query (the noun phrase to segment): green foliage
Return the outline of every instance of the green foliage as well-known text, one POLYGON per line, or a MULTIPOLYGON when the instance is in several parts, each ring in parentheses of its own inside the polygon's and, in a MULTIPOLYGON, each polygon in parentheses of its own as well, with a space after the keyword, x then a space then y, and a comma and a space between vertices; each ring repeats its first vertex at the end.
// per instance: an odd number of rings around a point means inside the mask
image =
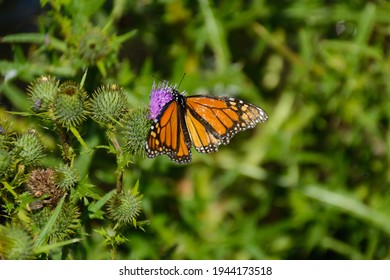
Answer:
POLYGON ((30 219, 29 226, 33 235, 38 235, 44 231, 43 229, 47 230, 48 234, 44 237, 48 240, 48 243, 54 243, 68 239, 71 236, 73 236, 80 226, 80 218, 79 220, 80 213, 79 209, 71 203, 64 204, 59 213, 58 216, 50 229, 47 229, 45 227, 53 216, 53 212, 50 208, 46 207, 41 210, 30 214, 30 219))
POLYGON ((2 159, 0 162, 0 176, 6 178, 8 174, 9 173, 10 173, 12 166, 12 155, 7 151, 3 149, 0 149, 0 158, 2 159))
POLYGON ((0 209, 3 223, 0 227, 0 246, 0 258, 131 259, 390 259, 389 127, 390 97, 388 40, 390 6, 383 1, 245 1, 121 1, 42 0, 45 9, 38 18, 36 33, 10 34, 1 39, 2 45, 12 47, 12 57, 0 58, 0 95, 0 209), (238 134, 227 147, 221 147, 216 154, 193 153, 193 163, 186 165, 177 165, 164 156, 153 159, 143 159, 145 139, 149 126, 147 107, 154 77, 168 79, 190 94, 229 95, 260 105, 269 114, 269 121, 249 131, 238 134), (11 239, 14 229, 21 242, 11 239))

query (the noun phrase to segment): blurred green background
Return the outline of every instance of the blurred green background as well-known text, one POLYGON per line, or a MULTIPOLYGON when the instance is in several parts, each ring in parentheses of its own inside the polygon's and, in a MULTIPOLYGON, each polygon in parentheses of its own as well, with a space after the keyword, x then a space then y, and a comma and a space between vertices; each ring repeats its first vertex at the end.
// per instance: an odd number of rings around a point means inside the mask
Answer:
MULTIPOLYGON (((389 127, 390 105, 390 3, 386 1, 336 1, 314 0, 279 1, 253 0, 211 1, 149 0, 137 1, 123 0, 103 1, 41 0, 46 8, 36 10, 14 22, 2 23, 1 61, 0 116, 12 119, 18 131, 33 126, 44 135, 49 149, 55 149, 55 139, 34 119, 6 115, 5 110, 30 111, 26 96, 26 85, 39 75, 49 74, 61 79, 79 80, 88 66, 87 90, 90 94, 99 85, 115 82, 124 87, 133 108, 148 106, 151 86, 157 77, 178 84, 186 73, 179 89, 191 94, 225 95, 237 97, 262 107, 269 115, 269 121, 234 137, 228 146, 221 146, 218 153, 205 155, 193 151, 193 162, 186 165, 179 165, 162 156, 153 159, 139 158, 124 174, 125 185, 132 187, 139 178, 143 204, 142 217, 151 220, 145 231, 130 228, 125 234, 128 241, 119 248, 118 258, 145 259, 390 259, 390 197, 389 186, 390 132, 389 127)), ((115 187, 115 158, 97 151, 91 160, 80 155, 78 168, 82 176, 88 174, 91 181, 104 193, 115 187)), ((73 258, 104 259, 110 256, 96 231, 78 245, 81 252, 73 258)), ((84 126, 81 130, 85 140, 96 145, 107 142, 103 133, 95 126, 84 126)), ((0 7, 3 14, 11 7, 3 0, 0 7)), ((42 165, 49 166, 56 161, 50 157, 42 165)))

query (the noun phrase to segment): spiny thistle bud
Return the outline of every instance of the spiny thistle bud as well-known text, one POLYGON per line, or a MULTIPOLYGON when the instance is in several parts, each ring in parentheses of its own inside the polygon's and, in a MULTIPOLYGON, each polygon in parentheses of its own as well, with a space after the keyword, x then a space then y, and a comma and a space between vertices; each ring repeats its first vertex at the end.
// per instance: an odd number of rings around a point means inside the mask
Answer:
POLYGON ((57 92, 59 85, 59 81, 54 78, 50 76, 41 76, 31 83, 28 88, 29 98, 33 105, 33 109, 35 112, 42 111, 47 111, 52 100, 52 99, 57 92))
POLYGON ((30 209, 38 209, 44 206, 44 204, 48 205, 48 206, 52 207, 56 206, 58 202, 65 192, 55 184, 55 172, 51 169, 36 169, 31 172, 29 176, 29 180, 27 186, 27 188, 34 197, 38 198, 44 195, 48 196, 48 197, 31 205, 29 205, 30 209))
POLYGON ((91 27, 86 29, 86 31, 80 39, 78 49, 82 58, 89 64, 96 64, 100 60, 106 57, 113 52, 110 42, 110 38, 105 32, 98 28, 91 27))
POLYGON ((35 130, 30 130, 28 133, 24 134, 17 139, 14 144, 13 154, 14 154, 16 158, 20 158, 22 163, 27 166, 36 165, 38 164, 40 159, 44 158, 44 147, 35 130))
MULTIPOLYGON (((65 240, 74 234, 80 227, 80 212, 77 206, 69 202, 63 204, 63 206, 56 221, 51 229, 48 239, 49 243, 61 242, 65 240)), ((39 235, 40 232, 45 226, 51 217, 54 210, 46 207, 36 211, 30 213, 30 229, 34 235, 39 235)))
POLYGON ((0 148, 0 178, 4 177, 5 178, 11 173, 13 169, 12 166, 12 158, 11 154, 7 151, 3 149, 0 148))
POLYGON ((14 225, 6 226, 0 225, 0 259, 13 260, 24 260, 33 258, 33 243, 32 238, 22 227, 18 225, 14 225))
POLYGON ((65 164, 62 165, 55 169, 55 179, 57 186, 63 190, 68 190, 72 187, 78 182, 79 178, 79 176, 77 170, 65 164))
POLYGON ((94 94, 91 106, 91 117, 96 121, 101 124, 105 125, 114 123, 116 121, 121 121, 125 116, 127 112, 128 104, 127 99, 124 93, 122 88, 115 84, 107 86, 103 86, 96 90, 94 94))
POLYGON ((125 192, 117 193, 111 198, 108 204, 108 213, 110 218, 116 222, 121 225, 126 225, 131 224, 136 226, 136 220, 141 210, 141 198, 143 197, 136 192, 132 192, 128 191, 130 192, 125 192))
POLYGON ((123 133, 125 142, 125 150, 129 152, 134 155, 142 157, 145 155, 145 141, 148 132, 150 128, 150 122, 147 117, 148 113, 147 109, 137 109, 132 112, 129 117, 126 124, 125 129, 123 133))
POLYGON ((57 94, 55 94, 53 101, 52 110, 55 121, 64 127, 68 128, 79 125, 85 120, 87 112, 88 104, 87 100, 87 96, 83 89, 76 83, 72 82, 66 82, 61 84, 58 90, 57 94))
POLYGON ((11 123, 4 119, 0 119, 0 148, 6 148, 10 146, 11 145, 9 144, 14 142, 15 134, 14 130, 12 129, 12 125, 11 123))

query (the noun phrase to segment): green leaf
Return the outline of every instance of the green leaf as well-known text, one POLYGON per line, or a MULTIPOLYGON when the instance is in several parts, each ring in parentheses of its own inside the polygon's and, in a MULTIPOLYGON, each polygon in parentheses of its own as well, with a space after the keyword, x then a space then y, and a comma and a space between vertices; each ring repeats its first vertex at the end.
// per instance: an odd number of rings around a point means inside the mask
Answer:
POLYGON ((83 180, 79 182, 76 189, 75 190, 75 195, 80 199, 84 197, 88 197, 92 198, 96 200, 100 200, 101 198, 101 196, 92 189, 96 189, 95 185, 92 184, 88 182, 88 177, 86 176, 83 180))
POLYGON ((90 213, 90 218, 93 219, 91 218, 103 219, 103 214, 105 213, 101 210, 108 200, 110 200, 116 191, 115 189, 106 194, 99 200, 96 202, 92 202, 88 207, 88 209, 90 213))
POLYGON ((73 134, 78 140, 81 145, 87 150, 89 151, 90 149, 83 139, 82 138, 78 131, 75 127, 71 126, 73 127, 70 127, 70 129, 73 134))
POLYGON ((390 218, 374 209, 369 207, 357 200, 345 195, 331 191, 319 186, 312 185, 305 188, 303 192, 308 196, 315 199, 325 203, 339 208, 344 211, 349 213, 354 216, 369 222, 375 225, 383 230, 388 234, 390 234, 390 218))
POLYGON ((58 217, 63 206, 65 199, 66 195, 64 195, 59 202, 54 211, 52 215, 46 224, 43 228, 41 232, 37 238, 35 244, 37 247, 41 246, 49 236, 50 234, 50 232, 58 217))
POLYGON ((63 247, 67 245, 73 244, 81 241, 81 239, 79 238, 75 238, 73 239, 67 240, 56 243, 45 245, 40 246, 36 246, 34 249, 34 253, 38 255, 39 254, 43 253, 47 253, 57 248, 59 248, 63 247))
POLYGON ((62 41, 48 35, 49 34, 31 33, 22 33, 18 34, 13 34, 5 36, 1 41, 1 42, 6 43, 27 43, 44 44, 50 47, 59 51, 64 52, 67 50, 67 46, 65 42, 62 41))

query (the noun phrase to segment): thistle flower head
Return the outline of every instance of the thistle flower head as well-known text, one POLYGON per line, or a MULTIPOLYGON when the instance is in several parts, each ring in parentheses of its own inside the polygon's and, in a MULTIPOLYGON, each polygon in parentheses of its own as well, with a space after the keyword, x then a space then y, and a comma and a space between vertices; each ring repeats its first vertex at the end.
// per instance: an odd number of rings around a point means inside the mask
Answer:
POLYGON ((125 192, 117 193, 112 197, 108 204, 108 209, 109 217, 121 225, 125 225, 129 224, 136 225, 136 220, 141 210, 141 197, 138 193, 129 191, 130 192, 125 192))
POLYGON ((44 147, 42 143, 35 130, 32 130, 25 134, 24 134, 15 141, 14 146, 13 153, 16 158, 20 158, 23 164, 27 166, 36 165, 40 162, 38 161, 43 158, 44 154, 44 147))
POLYGON ((124 93, 122 88, 117 85, 113 84, 108 86, 103 86, 96 90, 93 97, 91 104, 91 117, 98 122, 102 124, 107 124, 112 123, 116 120, 121 121, 127 113, 127 99, 124 93))
POLYGON ((150 97, 150 112, 148 118, 151 119, 156 119, 165 105, 170 101, 173 99, 172 90, 172 86, 167 83, 169 82, 163 82, 163 83, 158 85, 157 87, 155 83, 154 82, 152 89, 150 97))
POLYGON ((105 58, 110 55, 113 51, 113 45, 111 42, 112 38, 99 28, 89 27, 89 26, 85 28, 83 36, 81 36, 79 43, 78 49, 82 58, 89 64, 96 64, 100 60, 105 58))
POLYGON ((33 258, 33 242, 32 237, 21 226, 13 224, 15 225, 8 225, 6 226, 0 225, 0 259, 15 260, 24 260, 33 258))
POLYGON ((30 209, 38 209, 42 207, 46 204, 52 207, 56 206, 59 200, 64 194, 64 190, 60 188, 56 185, 55 178, 55 174, 54 170, 50 169, 36 169, 31 172, 29 176, 29 180, 27 186, 28 191, 35 197, 38 198, 46 194, 48 197, 41 201, 36 202, 31 205, 29 205, 30 209))
POLYGON ((76 83, 72 82, 66 82, 61 84, 56 95, 54 96, 53 101, 52 109, 55 120, 64 127, 69 128, 72 126, 76 126, 80 124, 85 120, 87 112, 88 107, 87 96, 83 89, 76 83))
POLYGON ((145 141, 148 131, 150 127, 150 122, 147 118, 147 111, 146 107, 141 109, 138 109, 131 112, 128 119, 123 133, 125 141, 125 150, 136 156, 143 157, 145 153, 144 147, 145 145, 145 141))
POLYGON ((79 180, 79 176, 77 170, 65 164, 61 165, 55 169, 55 179, 56 185, 64 191, 69 189, 75 185, 79 180))
POLYGON ((53 97, 57 92, 59 84, 59 81, 54 78, 50 76, 40 76, 35 81, 30 84, 28 88, 29 98, 33 105, 33 109, 35 112, 48 110, 48 109, 53 97))
MULTIPOLYGON (((63 241, 75 234, 80 227, 80 212, 79 208, 70 202, 66 202, 63 206, 56 221, 53 225, 49 234, 48 239, 49 243, 54 243, 63 241)), ((53 210, 48 207, 44 207, 38 211, 31 212, 30 217, 30 229, 34 235, 39 235, 42 230, 43 230, 53 214, 53 210)))

